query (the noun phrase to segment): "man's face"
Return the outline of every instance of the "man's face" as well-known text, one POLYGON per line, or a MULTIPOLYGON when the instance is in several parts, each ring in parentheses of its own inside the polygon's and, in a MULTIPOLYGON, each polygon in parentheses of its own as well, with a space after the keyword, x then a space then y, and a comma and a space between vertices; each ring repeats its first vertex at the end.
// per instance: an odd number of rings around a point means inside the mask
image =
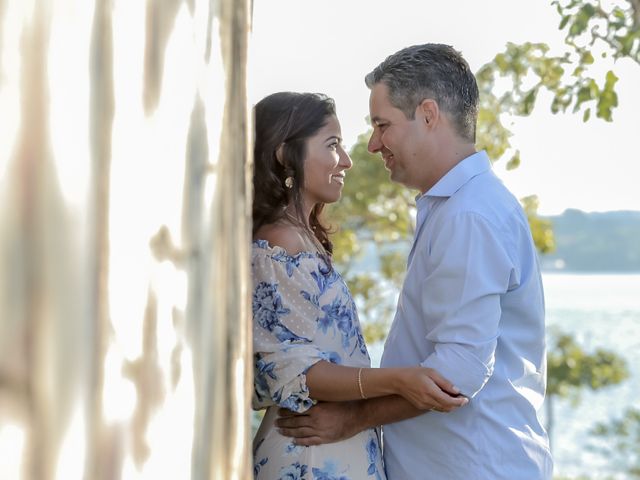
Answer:
POLYGON ((425 168, 423 155, 425 134, 421 117, 417 116, 412 120, 408 119, 402 111, 392 105, 389 99, 387 86, 382 83, 378 83, 373 86, 370 95, 370 115, 373 128, 373 132, 368 144, 368 150, 372 153, 381 153, 386 169, 390 172, 390 179, 411 188, 415 188, 424 191, 425 187, 425 168))

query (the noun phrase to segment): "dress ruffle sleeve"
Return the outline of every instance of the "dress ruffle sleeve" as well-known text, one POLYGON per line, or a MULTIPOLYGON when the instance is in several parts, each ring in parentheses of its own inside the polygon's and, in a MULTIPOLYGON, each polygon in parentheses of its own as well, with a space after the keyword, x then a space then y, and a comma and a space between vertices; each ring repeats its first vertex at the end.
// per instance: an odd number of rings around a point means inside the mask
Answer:
POLYGON ((317 255, 303 252, 292 257, 279 247, 267 248, 266 243, 258 243, 262 248, 254 248, 252 259, 253 297, 252 295, 254 371, 255 376, 254 385, 253 408, 260 409, 274 404, 297 412, 304 412, 315 403, 309 396, 309 391, 306 385, 306 371, 319 361, 327 358, 327 354, 314 344, 318 319, 322 312, 318 303, 322 279, 322 270, 327 268, 326 263, 317 255))

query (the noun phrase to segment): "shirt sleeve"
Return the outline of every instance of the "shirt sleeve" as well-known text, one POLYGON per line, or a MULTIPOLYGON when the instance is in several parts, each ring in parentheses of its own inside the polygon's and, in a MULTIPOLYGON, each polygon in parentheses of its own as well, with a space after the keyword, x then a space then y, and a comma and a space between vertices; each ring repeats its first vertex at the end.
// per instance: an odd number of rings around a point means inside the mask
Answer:
POLYGON ((259 254, 253 258, 253 294, 252 303, 253 319, 254 389, 253 405, 255 409, 264 408, 273 404, 298 412, 306 411, 315 403, 309 396, 305 375, 308 369, 323 358, 323 352, 313 343, 319 311, 318 298, 317 269, 314 277, 313 259, 302 259, 302 265, 299 257, 280 255, 276 257, 266 254, 259 254))
POLYGON ((427 338, 434 346, 434 351, 421 364, 426 367, 433 368, 455 384, 466 397, 472 398, 481 390, 493 373, 497 340, 500 333, 501 295, 514 286, 515 266, 505 247, 509 241, 507 235, 480 215, 473 213, 464 213, 448 220, 434 237, 428 260, 430 273, 422 282, 422 310, 430 328, 427 338))

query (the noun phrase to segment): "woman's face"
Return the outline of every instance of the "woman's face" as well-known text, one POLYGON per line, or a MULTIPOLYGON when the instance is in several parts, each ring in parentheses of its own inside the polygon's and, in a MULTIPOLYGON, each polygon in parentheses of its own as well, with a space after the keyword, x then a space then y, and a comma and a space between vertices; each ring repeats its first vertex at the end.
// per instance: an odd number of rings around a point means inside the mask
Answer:
POLYGON ((351 168, 352 162, 349 156, 342 146, 341 128, 338 119, 332 115, 327 118, 326 125, 319 130, 315 135, 307 140, 306 149, 306 155, 304 161, 304 187, 302 193, 306 203, 311 207, 318 203, 334 203, 340 198, 345 178, 345 170, 351 168))

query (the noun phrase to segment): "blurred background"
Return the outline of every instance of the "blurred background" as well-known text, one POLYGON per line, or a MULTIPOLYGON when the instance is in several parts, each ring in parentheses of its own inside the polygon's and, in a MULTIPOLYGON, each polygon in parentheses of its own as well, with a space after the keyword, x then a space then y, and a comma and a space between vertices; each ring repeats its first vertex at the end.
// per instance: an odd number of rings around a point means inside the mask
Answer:
POLYGON ((327 220, 339 229, 334 237, 338 267, 356 296, 374 364, 379 362, 383 341, 393 316, 413 232, 415 193, 390 183, 380 159, 367 153, 369 93, 363 77, 387 56, 404 47, 425 42, 447 43, 461 51, 477 76, 481 91, 478 148, 486 148, 494 161, 494 169, 525 207, 539 252, 545 286, 549 353, 548 397, 541 415, 551 435, 556 478, 573 479, 640 478, 640 240, 640 154, 637 147, 640 74, 640 1, 598 1, 454 0, 447 2, 415 0, 322 1, 255 0, 250 60, 249 93, 252 104, 275 90, 321 91, 335 98, 344 139, 355 165, 347 174, 343 198, 327 213, 327 220))

